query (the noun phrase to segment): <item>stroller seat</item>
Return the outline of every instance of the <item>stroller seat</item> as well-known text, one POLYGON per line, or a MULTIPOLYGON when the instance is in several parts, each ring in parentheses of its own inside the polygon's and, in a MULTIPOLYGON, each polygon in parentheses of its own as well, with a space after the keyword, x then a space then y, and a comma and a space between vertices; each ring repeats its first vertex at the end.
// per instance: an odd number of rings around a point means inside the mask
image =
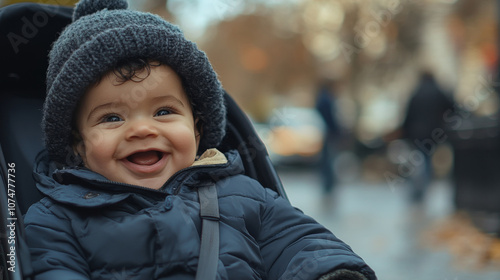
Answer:
MULTIPOLYGON (((64 27, 71 22, 72 8, 34 3, 23 3, 8 6, 0 9, 0 34, 4 40, 0 40, 0 103, 0 165, 1 169, 0 196, 1 207, 0 212, 2 221, 6 221, 10 218, 15 218, 15 229, 9 228, 5 222, 0 225, 0 260, 2 264, 0 272, 0 280, 13 280, 30 279, 25 275, 30 275, 29 253, 23 239, 23 228, 22 217, 29 207, 42 197, 36 188, 32 175, 32 171, 35 157, 43 148, 41 125, 41 111, 45 95, 45 74, 47 67, 47 57, 52 43, 64 27), (12 266, 7 254, 11 251, 15 252, 15 271, 9 270, 12 266), (15 183, 8 185, 9 174, 15 177, 15 183), (14 168, 8 169, 13 164, 14 168)), ((272 189, 286 198, 282 184, 270 160, 265 146, 259 138, 250 121, 230 95, 226 93, 227 119, 226 135, 218 149, 222 151, 237 149, 243 161, 246 175, 259 181, 264 187, 272 189)))

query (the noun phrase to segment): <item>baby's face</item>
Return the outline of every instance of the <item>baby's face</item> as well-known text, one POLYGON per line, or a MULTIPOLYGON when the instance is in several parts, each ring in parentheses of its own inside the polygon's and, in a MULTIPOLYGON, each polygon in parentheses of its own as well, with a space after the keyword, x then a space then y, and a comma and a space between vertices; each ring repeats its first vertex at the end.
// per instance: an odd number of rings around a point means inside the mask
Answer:
MULTIPOLYGON (((128 81, 122 84, 117 83, 116 76, 112 73, 105 76, 99 84, 88 91, 83 97, 76 117, 78 129, 83 139, 75 148, 83 159, 85 166, 113 181, 136 185, 154 189, 158 189, 176 172, 191 165, 195 159, 199 142, 199 134, 196 128, 190 103, 183 89, 179 76, 168 66, 163 65, 152 67, 150 75, 140 82, 128 81)), ((146 75, 144 71, 140 76, 146 75)))

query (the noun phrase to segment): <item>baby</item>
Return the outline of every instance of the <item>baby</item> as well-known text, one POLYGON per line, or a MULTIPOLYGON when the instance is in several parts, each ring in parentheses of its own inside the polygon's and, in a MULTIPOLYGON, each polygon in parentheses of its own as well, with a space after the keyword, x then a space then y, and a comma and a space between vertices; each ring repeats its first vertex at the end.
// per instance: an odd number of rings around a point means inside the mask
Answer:
POLYGON ((73 22, 63 32, 51 50, 47 75, 47 97, 44 106, 42 123, 47 151, 37 156, 34 174, 38 189, 46 196, 31 207, 25 217, 26 233, 36 279, 313 279, 376 279, 374 272, 349 247, 321 225, 291 206, 288 201, 245 175, 241 158, 236 150, 223 153, 216 149, 224 137, 225 125, 225 110, 222 87, 205 54, 183 36, 179 29, 155 15, 127 10, 126 1, 81 1, 75 8, 73 22), (216 217, 204 215, 207 203, 210 211, 216 209, 216 217), (213 239, 204 239, 206 232, 213 233, 213 239), (216 232, 204 226, 215 223, 216 232), (213 248, 206 251, 204 244, 213 248))
POLYGON ((147 69, 137 73, 135 78, 141 81, 122 81, 113 73, 109 73, 95 86, 90 88, 81 100, 76 112, 76 127, 74 149, 82 159, 86 167, 99 173, 111 181, 146 187, 153 189, 160 189, 174 173, 190 166, 194 163, 200 140, 200 135, 189 99, 183 89, 180 77, 169 67, 165 65, 152 66, 146 61, 141 61, 147 69), (134 92, 143 92, 134 99, 134 92))

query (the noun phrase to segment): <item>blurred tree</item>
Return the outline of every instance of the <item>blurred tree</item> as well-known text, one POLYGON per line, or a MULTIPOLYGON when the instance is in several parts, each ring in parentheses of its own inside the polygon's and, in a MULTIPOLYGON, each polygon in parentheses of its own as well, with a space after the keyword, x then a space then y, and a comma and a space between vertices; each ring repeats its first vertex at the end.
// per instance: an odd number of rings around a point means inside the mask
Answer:
POLYGON ((218 73, 225 88, 240 101, 245 108, 254 113, 254 117, 260 120, 264 120, 273 105, 269 97, 275 94, 287 94, 295 88, 300 87, 316 79, 317 74, 312 56, 305 47, 299 34, 284 37, 276 35, 271 16, 264 14, 241 15, 229 21, 222 21, 210 31, 210 39, 205 42, 203 47, 218 73))
MULTIPOLYGON (((319 80, 326 78, 333 78, 347 85, 343 93, 347 93, 363 107, 373 101, 365 95, 367 85, 377 86, 381 88, 376 94, 392 93, 397 90, 385 90, 383 89, 408 72, 400 69, 409 69, 408 61, 413 59, 420 43, 422 13, 421 4, 405 1, 370 1, 372 2, 339 0, 335 1, 317 0, 297 2, 293 5, 277 4, 266 4, 260 5, 250 4, 242 15, 221 21, 206 34, 202 48, 206 50, 221 78, 224 85, 250 113, 259 119, 265 119, 267 112, 276 105, 269 102, 275 94, 292 96, 299 91, 301 92, 290 98, 300 98, 299 103, 303 106, 312 106, 314 102, 314 90, 319 80)), ((412 83, 401 89, 400 99, 404 99, 408 96, 412 83)), ((402 83, 396 83, 400 88, 402 83)))

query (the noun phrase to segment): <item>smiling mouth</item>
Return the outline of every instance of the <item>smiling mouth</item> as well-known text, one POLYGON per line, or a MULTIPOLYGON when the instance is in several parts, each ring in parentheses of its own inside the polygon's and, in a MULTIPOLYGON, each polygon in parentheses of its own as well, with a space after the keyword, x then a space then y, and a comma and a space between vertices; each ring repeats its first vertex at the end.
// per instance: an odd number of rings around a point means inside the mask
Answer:
POLYGON ((162 159, 164 155, 162 152, 151 150, 153 151, 138 152, 131 155, 126 158, 128 161, 137 165, 148 166, 154 165, 162 159))

